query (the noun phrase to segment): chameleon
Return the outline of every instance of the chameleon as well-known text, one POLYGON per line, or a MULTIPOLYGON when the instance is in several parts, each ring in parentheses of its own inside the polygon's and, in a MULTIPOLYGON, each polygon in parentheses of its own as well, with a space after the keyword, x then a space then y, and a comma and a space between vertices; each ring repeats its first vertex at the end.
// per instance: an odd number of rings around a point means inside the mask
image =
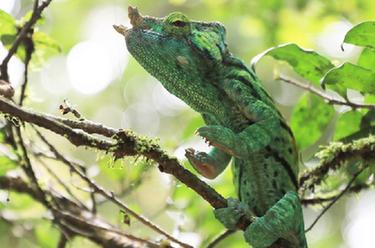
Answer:
POLYGON ((228 230, 235 230, 238 222, 244 215, 253 221, 244 231, 244 237, 247 243, 256 248, 276 247, 301 248, 307 247, 304 229, 304 223, 301 204, 297 193, 299 156, 293 134, 282 115, 277 108, 274 101, 265 90, 256 74, 227 49, 225 26, 218 22, 191 21, 187 16, 179 12, 173 12, 162 18, 141 15, 136 8, 129 7, 128 11, 131 27, 113 25, 115 29, 124 36, 128 51, 143 68, 160 82, 172 94, 178 97, 202 116, 205 126, 198 128, 196 133, 207 141, 212 147, 208 153, 196 151, 192 148, 186 149, 185 156, 198 173, 207 178, 212 179, 216 177, 232 162, 233 180, 238 199, 227 198, 227 207, 213 210, 215 216, 228 230))

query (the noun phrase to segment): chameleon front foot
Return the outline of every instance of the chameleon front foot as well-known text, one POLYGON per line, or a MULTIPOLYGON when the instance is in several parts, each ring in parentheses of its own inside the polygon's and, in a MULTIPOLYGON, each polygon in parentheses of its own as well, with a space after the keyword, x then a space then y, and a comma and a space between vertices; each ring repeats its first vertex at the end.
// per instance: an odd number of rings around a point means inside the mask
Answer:
POLYGON ((231 158, 231 156, 227 154, 216 148, 210 149, 212 150, 208 153, 195 151, 194 149, 190 148, 185 150, 185 156, 189 161, 193 167, 197 170, 197 172, 204 176, 204 177, 212 179, 219 175, 227 166, 231 158))
POLYGON ((246 204, 234 198, 229 198, 227 199, 227 203, 228 207, 224 208, 215 209, 214 212, 216 219, 218 219, 224 226, 230 230, 232 230, 236 229, 236 226, 242 216, 247 216, 248 218, 253 220, 255 217, 251 212, 246 204))
POLYGON ((185 150, 185 156, 194 168, 202 175, 207 178, 211 179, 216 177, 218 173, 217 171, 217 167, 215 166, 215 162, 207 153, 203 152, 198 152, 193 149, 193 148, 189 148, 185 150))
POLYGON ((209 125, 211 126, 206 126, 199 128, 196 132, 198 135, 205 139, 206 142, 215 147, 216 147, 224 152, 233 156, 238 156, 237 152, 234 148, 236 147, 236 143, 237 135, 231 130, 225 127, 217 125, 209 125))

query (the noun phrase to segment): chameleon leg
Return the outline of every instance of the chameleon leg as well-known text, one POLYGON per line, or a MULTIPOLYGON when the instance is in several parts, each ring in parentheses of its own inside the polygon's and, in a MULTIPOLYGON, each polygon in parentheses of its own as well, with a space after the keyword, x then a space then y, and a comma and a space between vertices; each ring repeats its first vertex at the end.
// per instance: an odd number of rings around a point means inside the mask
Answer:
POLYGON ((274 124, 279 122, 279 120, 275 118, 270 117, 270 118, 259 121, 249 126, 239 133, 234 133, 231 129, 218 125, 211 125, 202 127, 197 130, 198 134, 207 140, 214 146, 227 153, 233 156, 241 158, 249 158, 253 154, 261 149, 262 149, 272 142, 272 137, 278 137, 275 133, 279 132, 279 124, 274 124))
POLYGON ((265 248, 271 246, 277 239, 282 238, 288 240, 291 248, 306 248, 307 245, 304 233, 304 226, 302 210, 297 193, 290 191, 285 194, 275 205, 268 210, 264 216, 258 218, 245 230, 244 235, 247 242, 255 248, 265 248))
POLYGON ((272 142, 272 138, 280 135, 281 131, 280 114, 272 107, 253 95, 258 93, 252 92, 250 88, 246 86, 241 82, 236 80, 230 80, 232 81, 227 81, 222 85, 223 89, 230 99, 238 103, 239 110, 253 123, 237 134, 230 129, 219 125, 211 125, 202 127, 197 130, 198 135, 202 136, 214 146, 233 156, 241 158, 247 158, 256 152, 265 147, 272 142))
POLYGON ((202 175, 207 178, 213 179, 223 171, 227 166, 232 156, 214 147, 208 154, 204 152, 198 152, 191 148, 187 149, 185 155, 188 159, 192 166, 202 175))
POLYGON ((227 202, 228 207, 224 208, 216 209, 214 211, 215 218, 219 220, 225 227, 231 230, 232 230, 236 229, 236 225, 241 217, 243 216, 247 216, 250 220, 254 220, 255 216, 250 210, 246 204, 234 198, 229 198, 228 197, 227 202))

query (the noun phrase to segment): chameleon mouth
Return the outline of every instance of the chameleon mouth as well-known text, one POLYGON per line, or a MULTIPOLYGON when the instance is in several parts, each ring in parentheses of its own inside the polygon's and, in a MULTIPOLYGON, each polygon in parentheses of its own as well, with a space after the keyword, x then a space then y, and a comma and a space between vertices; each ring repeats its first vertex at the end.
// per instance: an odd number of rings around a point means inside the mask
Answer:
POLYGON ((137 28, 142 26, 144 20, 143 18, 136 7, 129 6, 128 9, 128 17, 129 17, 132 28, 125 27, 124 25, 113 25, 113 28, 119 33, 126 37, 129 33, 129 31, 133 28, 137 28))

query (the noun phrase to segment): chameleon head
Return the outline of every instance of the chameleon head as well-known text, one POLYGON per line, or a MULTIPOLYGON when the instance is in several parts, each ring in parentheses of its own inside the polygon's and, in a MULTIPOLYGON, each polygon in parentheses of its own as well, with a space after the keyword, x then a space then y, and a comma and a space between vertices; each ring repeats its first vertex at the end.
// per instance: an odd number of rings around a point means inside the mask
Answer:
POLYGON ((204 79, 213 67, 220 65, 223 57, 228 52, 224 38, 225 34, 225 29, 221 24, 214 22, 209 23, 205 22, 190 21, 186 16, 178 12, 174 12, 163 18, 157 18, 140 15, 136 8, 129 7, 128 14, 133 28, 128 28, 114 25, 114 28, 125 37, 128 50, 132 55, 148 72, 159 80, 167 90, 189 103, 188 95, 195 93, 194 95, 204 94, 204 84, 208 84, 204 79))

